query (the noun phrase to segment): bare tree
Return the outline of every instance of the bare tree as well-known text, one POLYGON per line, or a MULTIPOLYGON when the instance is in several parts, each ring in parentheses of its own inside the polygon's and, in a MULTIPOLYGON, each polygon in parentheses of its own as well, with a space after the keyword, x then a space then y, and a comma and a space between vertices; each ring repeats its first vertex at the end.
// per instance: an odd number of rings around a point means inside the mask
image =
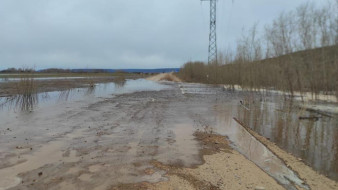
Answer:
POLYGON ((315 47, 316 38, 316 34, 317 30, 314 24, 315 23, 317 18, 312 15, 315 15, 314 4, 312 3, 305 3, 297 8, 296 13, 297 17, 298 33, 301 44, 300 44, 302 49, 311 49, 315 47))
POLYGON ((288 92, 293 95, 295 91, 304 92, 311 91, 314 96, 321 92, 332 93, 336 91, 337 97, 338 95, 338 10, 338 0, 329 0, 330 3, 323 7, 315 7, 313 3, 309 3, 303 4, 294 11, 282 13, 268 25, 265 26, 263 36, 259 33, 258 24, 254 24, 248 31, 243 30, 243 34, 237 41, 236 51, 229 49, 223 53, 219 53, 220 64, 187 63, 183 68, 181 73, 186 72, 188 80, 199 82, 231 84, 233 87, 235 84, 252 89, 261 88, 273 88, 288 92))

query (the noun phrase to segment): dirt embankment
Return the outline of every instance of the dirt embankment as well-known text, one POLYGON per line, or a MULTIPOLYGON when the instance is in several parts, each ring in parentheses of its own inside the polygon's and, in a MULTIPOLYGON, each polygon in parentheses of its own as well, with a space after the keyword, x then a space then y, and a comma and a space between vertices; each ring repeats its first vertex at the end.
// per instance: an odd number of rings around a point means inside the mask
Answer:
POLYGON ((155 75, 147 78, 148 80, 157 81, 157 82, 160 81, 170 81, 177 82, 181 82, 183 81, 172 73, 163 73, 161 74, 155 75))

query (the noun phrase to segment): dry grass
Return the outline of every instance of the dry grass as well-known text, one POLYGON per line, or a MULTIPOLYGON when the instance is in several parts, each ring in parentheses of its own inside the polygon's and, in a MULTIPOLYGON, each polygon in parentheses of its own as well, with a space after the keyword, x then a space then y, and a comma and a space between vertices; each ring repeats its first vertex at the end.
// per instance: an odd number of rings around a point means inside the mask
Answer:
POLYGON ((120 88, 124 86, 126 82, 126 79, 124 75, 119 75, 121 76, 117 76, 114 80, 114 85, 115 83, 116 87, 120 88))
POLYGON ((275 58, 265 59, 260 61, 246 62, 235 61, 231 64, 223 65, 212 64, 208 65, 201 62, 190 62, 185 64, 178 75, 184 80, 190 82, 197 82, 213 84, 225 84, 233 86, 239 85, 243 88, 254 90, 257 89, 272 89, 281 90, 292 94, 296 91, 303 92, 312 92, 313 96, 323 93, 324 94, 333 94, 338 91, 338 78, 337 80, 338 72, 337 66, 338 54, 338 46, 332 46, 328 47, 299 52, 275 58), (311 68, 315 68, 315 73, 311 68), (283 67, 279 65, 283 63, 283 67))
POLYGON ((15 84, 15 88, 16 92, 15 95, 6 98, 0 105, 0 107, 7 106, 11 106, 16 108, 20 108, 23 111, 32 111, 34 107, 38 102, 37 88, 37 84, 33 78, 25 77, 26 78, 21 78, 20 81, 15 84))

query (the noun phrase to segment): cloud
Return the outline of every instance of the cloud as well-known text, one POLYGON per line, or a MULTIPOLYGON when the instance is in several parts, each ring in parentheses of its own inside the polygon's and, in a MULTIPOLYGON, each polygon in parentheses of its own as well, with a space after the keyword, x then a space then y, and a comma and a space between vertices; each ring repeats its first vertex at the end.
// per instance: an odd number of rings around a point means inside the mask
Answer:
MULTIPOLYGON (((38 69, 53 67, 72 68, 143 68, 178 67, 188 60, 207 60, 209 10, 208 3, 201 3, 197 0, 149 0, 145 1, 125 0, 42 0, 0 0, 0 69, 11 67, 34 67, 38 69)), ((277 0, 272 2, 268 0, 260 0, 254 1, 244 0, 237 1, 233 4, 229 1, 219 1, 218 14, 218 40, 220 49, 233 44, 240 35, 243 26, 249 26, 259 20, 263 23, 267 23, 281 11, 293 9, 301 1, 283 0, 277 0)))

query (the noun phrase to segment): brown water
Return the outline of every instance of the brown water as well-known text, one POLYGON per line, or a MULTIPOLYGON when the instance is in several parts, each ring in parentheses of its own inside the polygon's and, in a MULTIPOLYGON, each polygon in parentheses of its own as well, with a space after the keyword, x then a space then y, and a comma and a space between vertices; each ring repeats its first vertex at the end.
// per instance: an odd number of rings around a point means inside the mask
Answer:
MULTIPOLYGON (((248 93, 231 93, 220 88, 205 85, 193 84, 171 84, 174 88, 144 80, 133 80, 121 85, 109 84, 96 85, 94 89, 75 89, 62 95, 67 101, 60 101, 60 92, 48 93, 48 98, 42 98, 43 94, 39 94, 39 100, 28 113, 25 109, 0 109, 0 164, 4 168, 0 170, 1 177, 7 175, 7 179, 0 179, 0 189, 17 185, 19 189, 22 182, 31 181, 37 176, 37 171, 43 171, 43 181, 38 181, 35 185, 42 185, 52 181, 57 177, 63 177, 70 174, 58 184, 52 184, 59 189, 76 189, 78 184, 85 189, 104 188, 121 183, 136 183, 144 181, 155 182, 166 180, 163 171, 157 171, 151 175, 145 175, 143 170, 153 167, 148 163, 152 160, 157 160, 165 164, 173 164, 188 167, 203 164, 199 154, 200 145, 194 138, 193 134, 196 129, 204 130, 206 126, 214 127, 214 132, 227 136, 236 149, 274 178, 287 189, 295 189, 294 184, 302 186, 303 181, 278 158, 240 126, 231 118, 236 117, 259 126, 254 128, 266 131, 272 136, 276 123, 271 122, 278 119, 273 110, 284 113, 288 106, 284 104, 279 105, 277 99, 269 102, 252 104, 246 109, 239 104, 239 99, 248 93), (252 122, 264 118, 265 123, 252 122), (42 162, 41 159, 53 157, 42 162), (18 156, 23 159, 17 160, 18 156)), ((334 123, 327 123, 322 125, 325 130, 333 128, 334 123)), ((333 133, 326 132, 323 136, 329 138, 334 141, 333 133)), ((282 129, 297 126, 290 123, 282 125, 282 129)), ((292 140, 289 135, 283 140, 291 144, 292 140)), ((326 150, 327 155, 335 156, 336 152, 326 150)), ((297 110, 291 110, 290 114, 297 113, 294 120, 298 119, 297 110)), ((335 118, 320 118, 317 122, 322 122, 327 119, 331 120, 335 118)), ((305 134, 304 139, 313 139, 308 137, 305 134)), ((325 159, 319 160, 325 164, 325 159)), ((300 130, 301 135, 305 132, 300 130)))
POLYGON ((272 101, 258 101, 246 105, 247 109, 242 106, 238 111, 238 117, 245 125, 274 142, 280 147, 296 156, 301 158, 306 163, 321 173, 326 175, 334 180, 338 180, 338 116, 331 113, 332 117, 300 109, 301 104, 297 102, 284 101, 277 97, 273 97, 272 101), (303 117, 309 117, 313 119, 300 119, 303 117))

